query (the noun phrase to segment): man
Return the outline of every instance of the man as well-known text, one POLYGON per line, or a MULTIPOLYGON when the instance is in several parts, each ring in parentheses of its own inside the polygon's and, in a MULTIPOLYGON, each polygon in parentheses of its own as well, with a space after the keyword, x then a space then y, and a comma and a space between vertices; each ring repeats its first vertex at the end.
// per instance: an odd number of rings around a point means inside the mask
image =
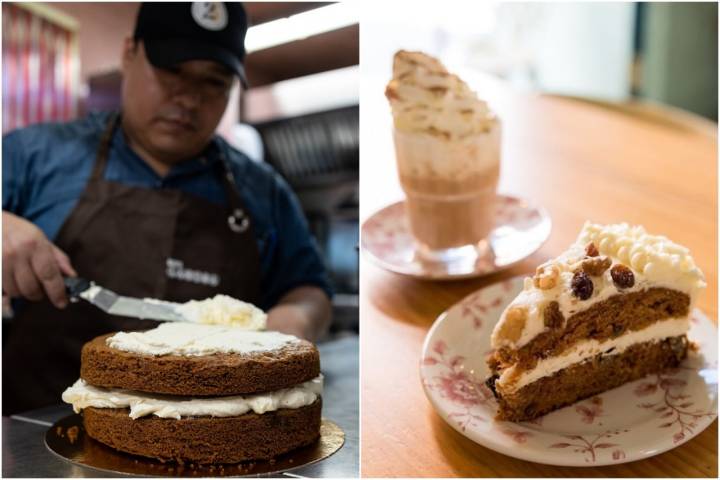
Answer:
POLYGON ((34 126, 10 133, 3 140, 3 293, 20 300, 3 356, 3 414, 8 414, 58 402, 62 391, 78 377, 80 346, 92 337, 117 330, 152 328, 154 322, 109 316, 85 302, 68 304, 62 277, 79 275, 121 294, 182 302, 222 293, 254 303, 268 310, 268 327, 314 340, 326 329, 330 319, 329 289, 322 262, 297 203, 287 185, 268 166, 254 163, 213 134, 227 105, 236 76, 244 83, 244 39, 248 21, 241 3, 146 3, 140 7, 134 36, 125 41, 122 56, 122 109, 116 114, 93 115, 71 123, 34 126))

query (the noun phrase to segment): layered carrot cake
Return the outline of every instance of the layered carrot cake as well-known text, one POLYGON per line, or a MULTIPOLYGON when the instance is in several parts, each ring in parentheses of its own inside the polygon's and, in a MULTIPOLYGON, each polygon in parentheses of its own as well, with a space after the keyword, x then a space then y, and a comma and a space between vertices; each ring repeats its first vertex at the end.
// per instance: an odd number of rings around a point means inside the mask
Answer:
POLYGON ((699 293, 705 286, 704 278, 687 249, 662 236, 648 234, 643 227, 624 224, 602 225, 586 223, 575 243, 557 258, 538 267, 534 277, 525 279, 524 289, 504 311, 492 334, 493 353, 487 358, 491 374, 486 383, 494 392, 499 405, 497 419, 515 421, 530 420, 554 410, 654 372, 678 365, 687 356, 689 315, 699 293))
POLYGON ((90 437, 120 451, 166 461, 205 463, 233 463, 252 460, 265 460, 317 441, 320 431, 323 379, 320 373, 319 352, 310 342, 277 332, 250 330, 233 326, 202 323, 170 322, 145 332, 119 332, 98 337, 83 346, 80 379, 63 393, 62 398, 78 412, 82 411, 84 428, 90 437))

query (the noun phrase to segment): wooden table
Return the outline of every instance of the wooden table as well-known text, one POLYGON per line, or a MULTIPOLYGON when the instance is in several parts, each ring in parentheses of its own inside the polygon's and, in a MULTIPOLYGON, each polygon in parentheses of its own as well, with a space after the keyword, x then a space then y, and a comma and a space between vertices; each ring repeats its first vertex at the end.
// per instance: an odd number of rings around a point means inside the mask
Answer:
MULTIPOLYGON (((717 318, 717 201, 717 136, 705 129, 621 111, 574 100, 519 93, 488 79, 478 79, 472 84, 493 106, 503 120, 503 158, 499 191, 528 198, 548 208, 553 221, 552 235, 539 252, 508 271, 477 280, 440 283, 416 280, 382 271, 363 257, 361 268, 362 466, 363 476, 475 477, 680 476, 717 476, 717 422, 683 446, 649 459, 615 466, 588 468, 553 467, 518 460, 474 444, 451 428, 434 411, 423 392, 419 378, 419 361, 423 339, 438 315, 467 294, 505 278, 534 271, 536 265, 564 250, 575 238, 586 218, 599 223, 626 222, 643 225, 652 233, 661 233, 690 248, 696 261, 706 275, 708 286, 698 304, 715 322, 717 318)), ((390 130, 391 120, 382 92, 382 78, 363 86, 361 129, 361 218, 402 196, 395 170, 390 130)))

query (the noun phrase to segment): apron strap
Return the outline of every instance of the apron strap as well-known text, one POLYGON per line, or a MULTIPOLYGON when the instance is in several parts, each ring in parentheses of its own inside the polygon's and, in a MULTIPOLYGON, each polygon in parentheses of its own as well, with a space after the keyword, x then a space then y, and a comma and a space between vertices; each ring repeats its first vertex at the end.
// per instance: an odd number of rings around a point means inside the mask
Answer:
POLYGON ((228 217, 228 227, 235 233, 240 234, 246 232, 250 228, 251 222, 250 217, 245 210, 243 203, 239 195, 236 181, 233 173, 228 163, 227 157, 221 146, 216 143, 218 147, 219 162, 217 162, 221 170, 220 175, 222 184, 227 196, 230 209, 230 213, 228 217))
POLYGON ((93 168, 91 175, 91 180, 101 180, 106 166, 112 141, 112 138, 119 119, 119 114, 115 111, 109 117, 104 130, 100 139, 93 168))

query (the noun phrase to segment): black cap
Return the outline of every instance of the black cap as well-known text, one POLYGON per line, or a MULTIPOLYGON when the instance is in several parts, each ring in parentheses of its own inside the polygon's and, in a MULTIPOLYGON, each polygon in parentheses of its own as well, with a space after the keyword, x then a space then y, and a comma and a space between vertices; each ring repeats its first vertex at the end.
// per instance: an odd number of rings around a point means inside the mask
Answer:
POLYGON ((243 86, 247 86, 243 62, 245 57, 244 41, 248 26, 246 13, 241 3, 233 2, 143 2, 140 7, 133 38, 143 40, 147 57, 152 64, 159 67, 169 67, 185 61, 194 60, 211 60, 224 65, 239 76, 243 86))

